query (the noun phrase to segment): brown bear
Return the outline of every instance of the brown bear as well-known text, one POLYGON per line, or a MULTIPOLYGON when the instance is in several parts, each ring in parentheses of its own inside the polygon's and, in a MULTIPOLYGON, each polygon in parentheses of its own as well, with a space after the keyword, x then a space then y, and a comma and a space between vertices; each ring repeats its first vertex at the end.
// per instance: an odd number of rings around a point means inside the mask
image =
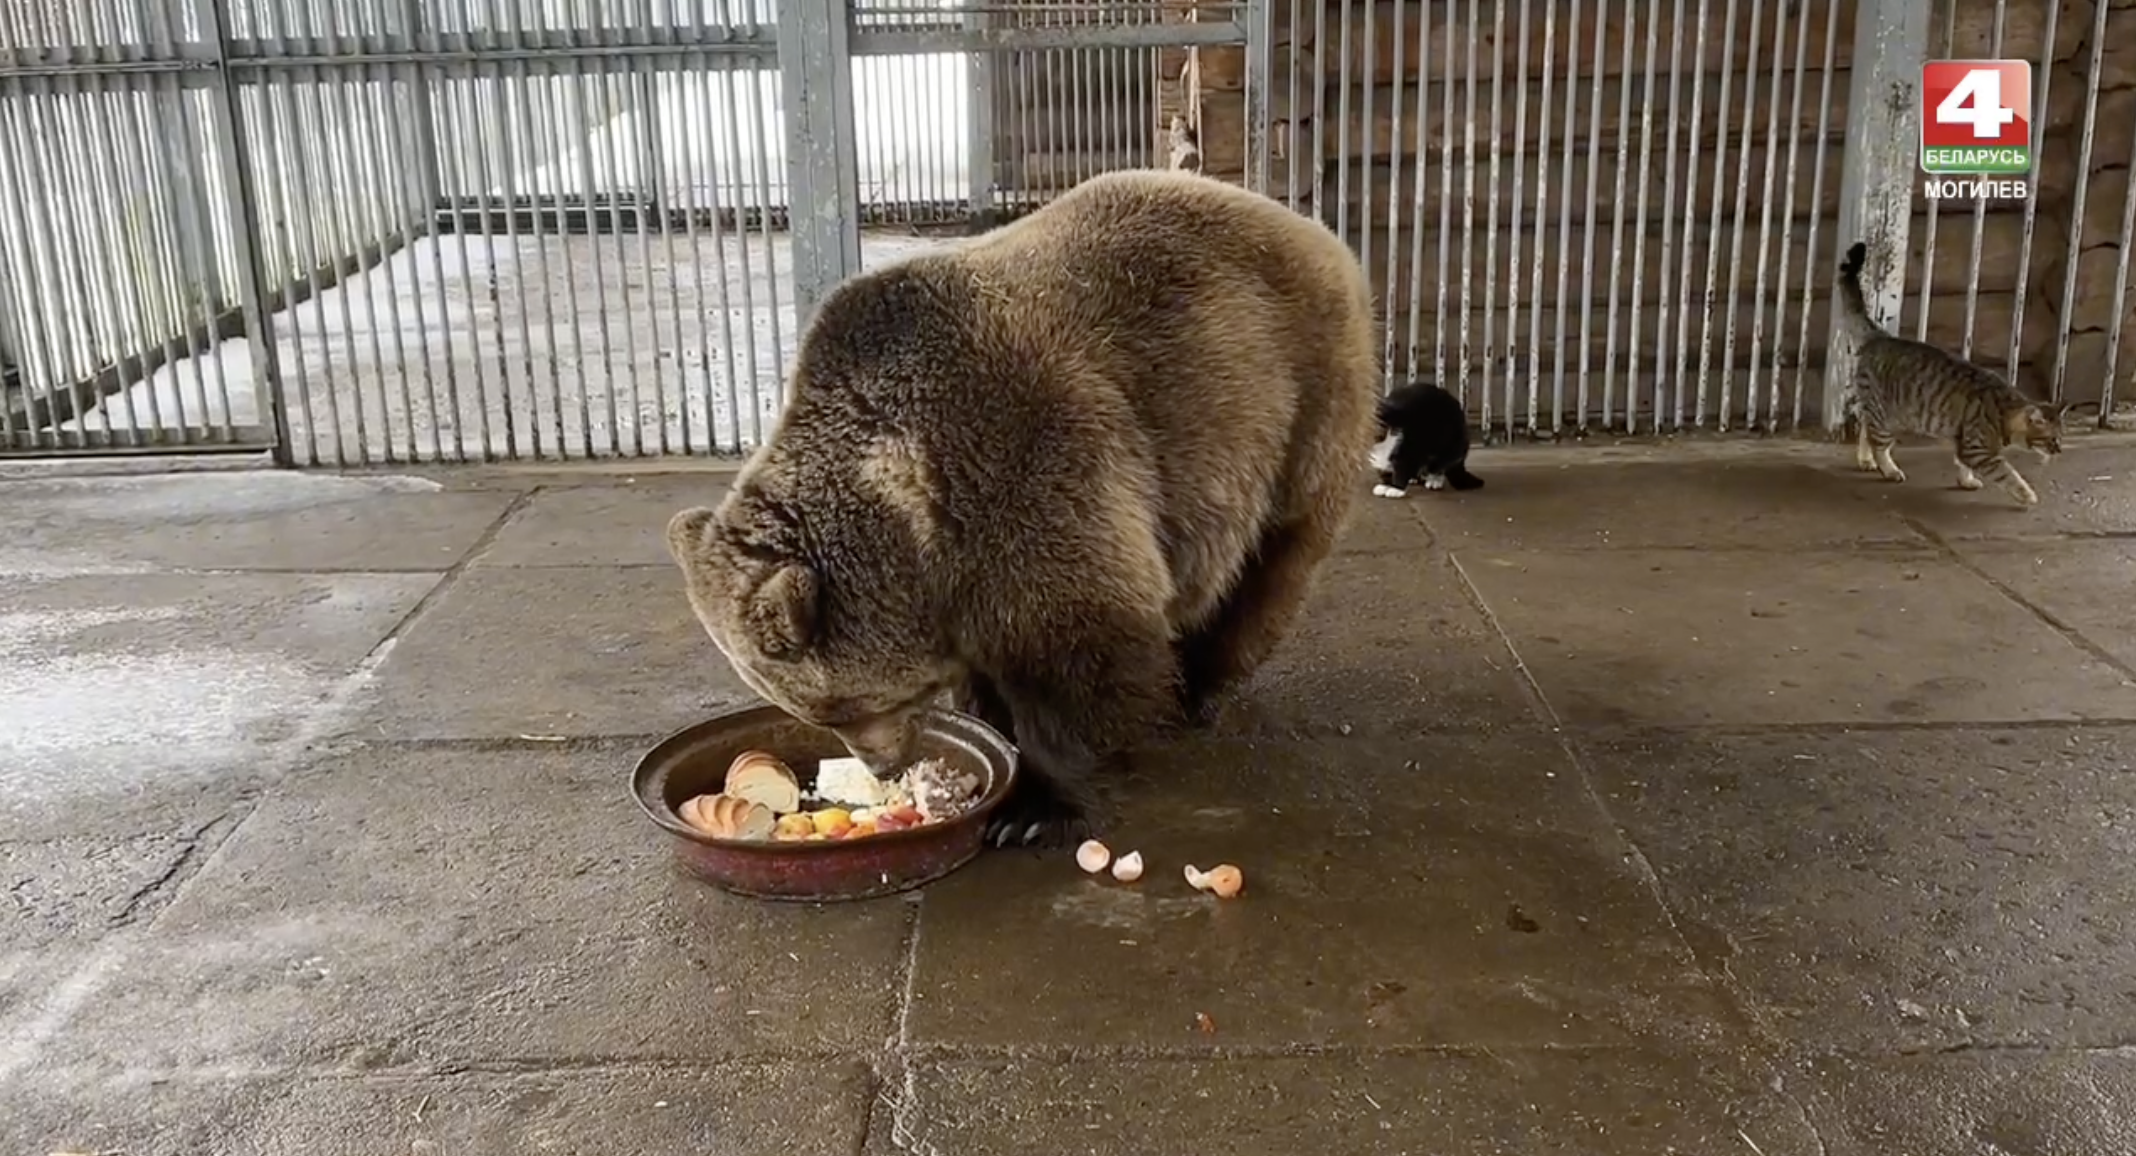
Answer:
POLYGON ((836 732, 853 754, 884 774, 909 762, 918 714, 944 691, 1010 736, 1020 749, 1019 789, 991 820, 993 841, 1052 844, 1088 831, 1091 770, 1178 716, 1206 722, 1222 692, 1249 676, 1293 625, 1316 571, 1345 525, 1374 434, 1379 377, 1369 283, 1353 253, 1325 227, 1262 195, 1189 172, 1126 171, 1087 180, 1020 222, 854 276, 825 297, 803 336, 780 423, 739 472, 721 505, 676 513, 666 531, 696 615, 743 679, 773 705, 836 732))

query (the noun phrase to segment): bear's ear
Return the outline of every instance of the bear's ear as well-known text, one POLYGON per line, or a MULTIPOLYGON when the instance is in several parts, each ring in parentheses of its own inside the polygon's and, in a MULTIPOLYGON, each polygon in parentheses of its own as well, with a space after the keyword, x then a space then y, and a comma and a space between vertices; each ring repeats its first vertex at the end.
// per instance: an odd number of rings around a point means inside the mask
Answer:
POLYGON ((715 545, 716 535, 714 525, 718 515, 714 509, 707 507, 693 507, 676 512, 666 526, 665 539, 669 552, 678 565, 688 569, 694 564, 702 562, 715 545))
POLYGON ((815 640, 820 623, 820 582, 814 570, 802 563, 788 563, 777 568, 760 584, 748 600, 746 617, 752 636, 761 650, 771 658, 789 658, 807 649, 815 640))

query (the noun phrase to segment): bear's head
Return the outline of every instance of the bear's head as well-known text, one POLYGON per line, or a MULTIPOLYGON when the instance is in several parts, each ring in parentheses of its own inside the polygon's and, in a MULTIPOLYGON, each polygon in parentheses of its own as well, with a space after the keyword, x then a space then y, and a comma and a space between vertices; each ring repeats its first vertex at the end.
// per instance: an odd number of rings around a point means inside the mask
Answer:
POLYGON ((811 508, 812 526, 793 508, 745 485, 737 488, 717 509, 690 508, 673 515, 666 530, 667 546, 685 576, 687 595, 702 626, 742 679, 763 698, 801 721, 830 730, 878 775, 893 774, 913 762, 920 718, 940 693, 959 684, 965 674, 947 646, 915 559, 884 527, 861 518, 841 520, 836 509, 811 508))

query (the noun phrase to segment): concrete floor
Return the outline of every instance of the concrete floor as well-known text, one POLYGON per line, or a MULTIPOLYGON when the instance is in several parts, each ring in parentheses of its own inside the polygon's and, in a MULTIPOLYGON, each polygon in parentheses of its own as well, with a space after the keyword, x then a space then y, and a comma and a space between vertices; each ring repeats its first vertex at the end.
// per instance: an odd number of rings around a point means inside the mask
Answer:
POLYGON ((2046 501, 2029 514, 1949 487, 1942 452, 1909 450, 1903 487, 1856 475, 1841 447, 1774 444, 1478 451, 1482 492, 1369 499, 1302 628, 1216 734, 1168 741, 1140 757, 1108 839, 1152 861, 1134 889, 1087 879, 1064 854, 993 853, 918 897, 823 909, 755 905, 685 882, 623 788, 647 740, 744 697, 692 620, 658 539, 670 511, 718 493, 718 474, 486 470, 405 479, 247 474, 11 481, 0 495, 0 1151, 303 1156, 935 1153, 1865 1156, 2085 1156, 2136 1151, 2136 630, 2128 611, 2136 544, 2136 440, 2107 434, 2030 473, 2046 501), (1180 863, 1242 863, 1248 896, 1220 907, 1183 889, 1180 863))

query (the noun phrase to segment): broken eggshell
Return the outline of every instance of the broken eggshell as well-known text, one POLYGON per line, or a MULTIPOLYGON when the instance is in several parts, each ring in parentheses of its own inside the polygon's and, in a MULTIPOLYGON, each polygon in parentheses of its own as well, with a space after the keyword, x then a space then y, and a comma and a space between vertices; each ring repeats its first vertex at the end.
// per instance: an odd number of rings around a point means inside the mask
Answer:
POLYGON ((1103 844, 1095 840, 1087 840, 1076 849, 1075 858, 1079 867, 1087 873, 1095 874, 1105 870, 1111 858, 1110 850, 1103 844))

